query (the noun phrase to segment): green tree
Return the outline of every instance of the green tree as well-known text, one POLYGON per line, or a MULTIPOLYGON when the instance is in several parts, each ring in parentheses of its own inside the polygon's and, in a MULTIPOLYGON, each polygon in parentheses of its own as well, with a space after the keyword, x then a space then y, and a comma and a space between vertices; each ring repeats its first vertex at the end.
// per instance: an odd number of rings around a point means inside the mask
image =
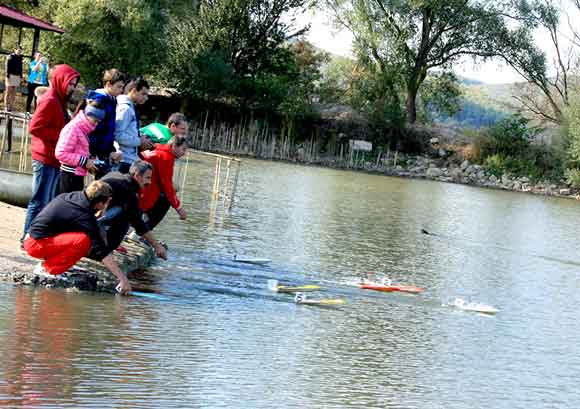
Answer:
POLYGON ((292 52, 286 45, 289 40, 304 33, 306 28, 295 29, 294 13, 304 10, 306 0, 201 0, 196 14, 190 18, 178 20, 168 28, 168 57, 160 76, 165 82, 185 95, 209 99, 223 99, 232 104, 250 108, 267 105, 275 106, 286 93, 284 84, 299 75, 292 52))
POLYGON ((524 23, 529 24, 519 13, 519 9, 509 1, 429 0, 326 0, 339 22, 352 31, 355 37, 355 46, 381 69, 393 65, 400 70, 404 78, 407 120, 413 124, 417 117, 417 97, 429 71, 435 68, 445 69, 460 58, 467 55, 484 58, 501 57, 519 66, 532 62, 536 71, 541 73, 544 68, 543 54, 533 46, 529 29, 524 23))
POLYGON ((79 70, 83 82, 93 85, 99 85, 103 70, 114 67, 132 74, 151 74, 164 59, 165 41, 164 36, 165 32, 164 27, 167 23, 166 13, 169 2, 150 0, 117 0, 105 1, 83 0, 42 0, 39 7, 33 10, 35 15, 52 22, 66 31, 61 35, 45 35, 45 49, 51 54, 53 63, 67 63, 79 70))

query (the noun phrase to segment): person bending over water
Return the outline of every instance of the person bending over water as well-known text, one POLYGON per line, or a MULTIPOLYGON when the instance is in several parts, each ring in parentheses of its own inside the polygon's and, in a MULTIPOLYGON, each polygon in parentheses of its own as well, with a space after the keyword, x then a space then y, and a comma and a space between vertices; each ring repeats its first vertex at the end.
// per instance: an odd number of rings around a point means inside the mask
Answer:
POLYGON ((108 184, 100 181, 94 181, 82 191, 61 194, 54 199, 39 213, 30 226, 29 235, 24 241, 24 248, 29 255, 42 261, 35 269, 36 274, 47 276, 56 276, 65 272, 82 258, 88 255, 94 260, 102 262, 118 279, 121 293, 126 294, 131 291, 131 286, 126 276, 120 269, 107 246, 105 238, 95 216, 95 212, 105 210, 112 197, 112 189, 108 184))

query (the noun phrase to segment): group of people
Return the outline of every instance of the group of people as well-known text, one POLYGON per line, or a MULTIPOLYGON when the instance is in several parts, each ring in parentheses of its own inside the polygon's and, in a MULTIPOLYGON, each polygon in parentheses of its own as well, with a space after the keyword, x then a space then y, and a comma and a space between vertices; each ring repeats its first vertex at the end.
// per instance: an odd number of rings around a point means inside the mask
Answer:
MULTIPOLYGON (((5 110, 12 111, 16 95, 17 87, 21 85, 23 78, 23 58, 21 45, 17 44, 12 53, 6 58, 5 67, 5 87, 4 100, 5 110)), ((36 51, 29 65, 27 80, 27 89, 26 112, 33 112, 33 108, 36 104, 36 91, 38 87, 44 87, 48 86, 48 72, 49 68, 47 59, 40 51, 36 51)))
POLYGON ((183 221, 188 215, 181 205, 173 185, 174 161, 187 153, 188 122, 182 113, 171 114, 166 126, 156 123, 140 129, 139 117, 135 107, 148 100, 149 84, 143 78, 129 79, 117 69, 106 70, 103 77, 103 88, 88 92, 72 116, 67 109, 67 104, 79 81, 80 74, 69 65, 63 64, 52 67, 48 73, 49 87, 39 101, 30 123, 33 176, 33 192, 27 210, 21 247, 31 256, 42 260, 34 271, 41 275, 57 276, 69 270, 81 258, 85 256, 101 262, 120 280, 118 288, 121 293, 131 292, 131 286, 112 256, 113 250, 123 251, 119 246, 131 227, 142 240, 152 246, 158 257, 167 258, 166 247, 155 238, 152 231, 165 216, 171 206, 183 221), (92 173, 94 180, 85 187, 85 177, 92 173))

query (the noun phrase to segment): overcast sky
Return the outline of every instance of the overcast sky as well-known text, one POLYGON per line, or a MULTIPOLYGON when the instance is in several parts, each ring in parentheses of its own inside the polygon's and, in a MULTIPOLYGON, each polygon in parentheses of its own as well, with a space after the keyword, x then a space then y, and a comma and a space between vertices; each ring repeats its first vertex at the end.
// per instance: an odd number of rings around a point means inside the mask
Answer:
MULTIPOLYGON (((315 12, 309 12, 300 18, 299 22, 302 24, 311 24, 311 29, 306 38, 312 43, 318 47, 334 54, 346 56, 350 56, 352 41, 352 35, 346 30, 338 30, 334 28, 329 17, 319 10, 315 12)), ((513 69, 503 64, 491 61, 486 63, 479 62, 475 65, 472 59, 467 58, 454 66, 454 70, 458 75, 488 83, 498 84, 499 83, 509 83, 523 80, 513 69)), ((547 53, 551 53, 549 39, 546 34, 538 32, 534 36, 537 43, 540 47, 544 48, 547 53)))

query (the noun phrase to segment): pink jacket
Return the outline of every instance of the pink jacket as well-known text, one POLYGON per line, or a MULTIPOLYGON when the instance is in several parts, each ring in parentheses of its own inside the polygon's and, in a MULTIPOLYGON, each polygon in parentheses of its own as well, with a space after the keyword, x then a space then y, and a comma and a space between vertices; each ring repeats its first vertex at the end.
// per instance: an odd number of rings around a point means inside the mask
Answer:
POLYGON ((88 135, 96 128, 96 124, 92 123, 86 116, 82 110, 62 129, 56 146, 55 155, 61 164, 60 169, 67 172, 73 173, 79 176, 84 176, 88 173, 84 166, 89 158, 89 139, 88 135))

